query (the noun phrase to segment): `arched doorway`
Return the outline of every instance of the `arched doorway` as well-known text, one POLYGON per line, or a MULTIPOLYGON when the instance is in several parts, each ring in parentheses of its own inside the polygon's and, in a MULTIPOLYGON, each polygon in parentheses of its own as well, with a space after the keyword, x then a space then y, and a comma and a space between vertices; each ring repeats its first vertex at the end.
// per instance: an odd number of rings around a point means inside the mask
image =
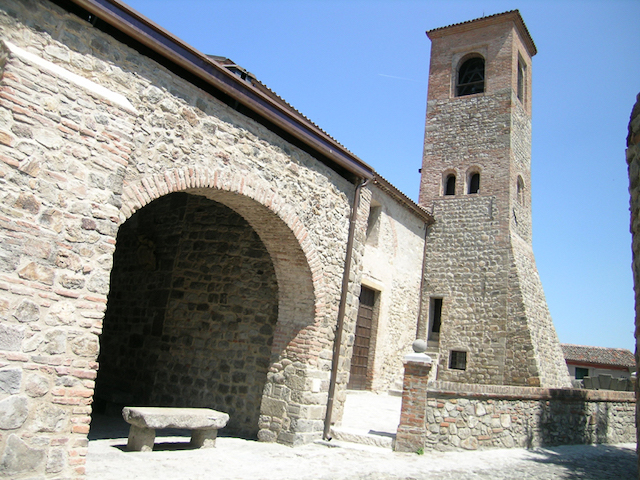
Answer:
POLYGON ((124 404, 212 408, 229 413, 231 420, 223 433, 252 438, 257 436, 262 395, 273 353, 273 341, 278 321, 278 282, 272 257, 258 234, 245 218, 229 207, 200 195, 181 192, 163 196, 140 209, 121 226, 118 235, 111 277, 111 286, 101 342, 100 366, 95 391, 96 410, 111 410, 117 413, 124 404))

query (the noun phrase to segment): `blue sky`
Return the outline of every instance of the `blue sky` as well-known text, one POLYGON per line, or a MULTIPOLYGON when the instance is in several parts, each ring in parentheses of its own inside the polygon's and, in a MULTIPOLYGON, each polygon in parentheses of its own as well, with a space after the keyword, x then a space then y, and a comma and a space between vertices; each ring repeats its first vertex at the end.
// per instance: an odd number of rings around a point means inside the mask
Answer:
POLYGON ((537 264, 560 342, 633 349, 634 312, 628 184, 625 156, 627 128, 630 113, 640 88, 640 0, 577 1, 448 1, 368 0, 364 1, 152 0, 130 0, 126 3, 203 53, 229 57, 250 72, 413 199, 417 200, 423 141, 430 43, 424 31, 518 8, 539 50, 533 61, 533 138, 532 161, 533 240, 537 264))

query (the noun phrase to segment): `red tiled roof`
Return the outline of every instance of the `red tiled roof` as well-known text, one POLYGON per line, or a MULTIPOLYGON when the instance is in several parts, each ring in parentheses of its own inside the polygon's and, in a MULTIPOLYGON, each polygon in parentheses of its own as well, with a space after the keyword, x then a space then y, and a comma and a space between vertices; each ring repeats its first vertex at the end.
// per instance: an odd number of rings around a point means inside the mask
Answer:
POLYGON ((519 31, 525 44, 529 50, 529 54, 533 57, 537 53, 537 49, 529 32, 518 10, 509 11, 462 22, 429 30, 426 33, 430 39, 441 36, 447 33, 456 33, 468 30, 489 24, 493 24, 511 18, 519 31))
POLYGON ((561 346, 566 361, 577 362, 600 365, 604 365, 628 367, 635 367, 635 358, 633 353, 626 349, 585 346, 568 344, 562 344, 561 346))

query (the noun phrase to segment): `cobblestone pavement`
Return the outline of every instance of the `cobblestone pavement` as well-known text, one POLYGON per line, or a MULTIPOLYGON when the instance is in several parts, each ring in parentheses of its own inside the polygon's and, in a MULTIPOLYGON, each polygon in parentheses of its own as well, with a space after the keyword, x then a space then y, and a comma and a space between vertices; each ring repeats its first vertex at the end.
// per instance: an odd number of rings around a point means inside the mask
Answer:
MULTIPOLYGON (((289 480, 547 480, 637 480, 635 444, 566 446, 534 450, 514 449, 444 452, 428 452, 424 454, 396 453, 388 449, 335 441, 311 444, 293 448, 277 444, 258 442, 226 437, 218 438, 215 449, 188 450, 188 432, 162 431, 158 434, 179 436, 157 438, 153 452, 126 452, 128 426, 121 418, 96 416, 92 422, 87 460, 87 480, 206 480, 214 479, 289 480)), ((400 399, 389 396, 370 394, 350 394, 345 407, 344 424, 349 428, 365 431, 372 430, 394 433, 398 422, 400 399)))
MULTIPOLYGON (((491 451, 485 451, 487 464, 476 468, 466 469, 462 466, 451 470, 431 473, 418 478, 427 478, 435 480, 455 479, 460 480, 482 479, 503 480, 519 479, 526 480, 559 479, 604 480, 613 479, 638 479, 637 462, 634 443, 625 445, 568 446, 524 452, 522 456, 515 452, 513 456, 509 455, 509 451, 500 451, 494 462, 491 458, 491 451)), ((460 461, 464 465, 464 457, 460 461)))
POLYGON ((126 452, 126 438, 90 441, 87 462, 87 479, 92 480, 112 480, 119 479, 157 480, 162 479, 183 480, 226 479, 303 480, 307 479, 332 480, 407 479, 454 480, 540 480, 545 479, 618 480, 637 479, 635 444, 585 446, 569 446, 533 450, 513 449, 458 452, 428 452, 423 455, 393 452, 385 449, 347 444, 328 446, 324 444, 312 444, 294 448, 233 438, 219 438, 215 449, 187 450, 188 437, 158 438, 154 452, 126 452))

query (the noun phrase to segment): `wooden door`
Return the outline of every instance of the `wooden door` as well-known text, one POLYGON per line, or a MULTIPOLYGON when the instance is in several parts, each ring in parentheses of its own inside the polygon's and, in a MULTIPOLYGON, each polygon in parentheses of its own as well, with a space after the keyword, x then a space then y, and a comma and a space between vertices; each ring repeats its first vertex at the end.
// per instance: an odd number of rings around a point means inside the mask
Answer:
POLYGON ((369 351, 370 347, 374 315, 375 291, 362 286, 361 290, 355 335, 355 339, 351 361, 351 369, 349 382, 347 388, 357 390, 364 390, 367 386, 367 373, 369 361, 369 351))

